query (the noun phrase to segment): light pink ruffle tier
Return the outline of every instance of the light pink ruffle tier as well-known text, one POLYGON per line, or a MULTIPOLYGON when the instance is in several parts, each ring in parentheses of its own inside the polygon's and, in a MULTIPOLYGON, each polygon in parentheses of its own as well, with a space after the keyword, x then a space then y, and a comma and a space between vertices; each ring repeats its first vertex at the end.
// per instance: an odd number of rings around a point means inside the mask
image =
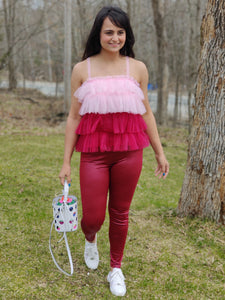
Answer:
POLYGON ((137 82, 131 77, 123 75, 125 76, 119 76, 97 77, 91 78, 84 82, 76 91, 74 95, 79 101, 82 105, 79 113, 83 116, 84 114, 89 113, 97 113, 104 114, 109 113, 126 112, 136 114, 144 114, 146 111, 145 107, 143 103, 144 95, 137 82))

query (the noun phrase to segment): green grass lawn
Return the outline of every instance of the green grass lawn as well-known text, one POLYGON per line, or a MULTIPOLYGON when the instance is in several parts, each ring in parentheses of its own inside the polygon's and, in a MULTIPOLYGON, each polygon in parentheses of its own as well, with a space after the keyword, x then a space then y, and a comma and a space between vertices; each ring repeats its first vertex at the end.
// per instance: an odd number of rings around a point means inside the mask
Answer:
MULTIPOLYGON (((0 199, 1 203, 0 216, 0 264, 1 268, 0 285, 0 299, 114 299, 109 290, 106 278, 109 268, 108 215, 102 228, 98 235, 100 262, 98 270, 92 272, 86 268, 83 260, 84 238, 80 228, 75 233, 68 233, 68 237, 74 264, 74 273, 73 277, 68 277, 59 272, 52 261, 48 246, 49 232, 52 219, 52 198, 63 190, 59 183, 58 174, 61 167, 63 156, 64 138, 62 134, 36 134, 34 130, 32 134, 22 132, 0 136, 0 199)), ((160 180, 153 175, 156 164, 151 148, 144 150, 144 157, 143 170, 133 200, 130 213, 130 225, 122 268, 126 279, 127 293, 124 298, 131 299, 225 299, 225 250, 224 227, 205 220, 185 218, 181 219, 176 216, 176 209, 184 176, 187 152, 186 134, 185 130, 161 129, 160 133, 166 154, 170 164, 170 173, 166 180, 160 180)), ((73 168, 71 194, 75 194, 80 201, 79 180, 79 153, 75 153, 72 162, 73 168)), ((53 242, 58 259, 65 268, 69 270, 64 244, 55 245, 60 235, 53 231, 53 242)), ((79 202, 79 217, 81 217, 81 203, 79 202)))

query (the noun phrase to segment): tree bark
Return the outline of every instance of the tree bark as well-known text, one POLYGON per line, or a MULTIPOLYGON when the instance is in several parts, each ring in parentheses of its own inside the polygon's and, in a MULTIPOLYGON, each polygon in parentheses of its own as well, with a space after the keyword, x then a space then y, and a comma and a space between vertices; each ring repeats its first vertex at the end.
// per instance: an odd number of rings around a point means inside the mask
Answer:
POLYGON ((183 216, 197 216, 212 219, 218 222, 225 224, 225 143, 224 139, 225 135, 225 68, 225 58, 224 54, 225 44, 225 5, 224 1, 216 0, 209 0, 206 12, 203 18, 201 28, 201 61, 198 72, 198 76, 196 90, 196 102, 193 124, 190 138, 187 167, 183 184, 181 195, 178 206, 178 215, 183 216))
POLYGON ((175 93, 175 97, 174 112, 173 123, 173 127, 176 127, 178 119, 178 111, 179 95, 179 74, 177 71, 176 78, 175 93))
POLYGON ((157 82, 158 88, 157 111, 157 120, 159 124, 164 125, 167 123, 167 111, 168 91, 168 80, 169 74, 168 70, 169 70, 166 60, 165 48, 166 46, 165 32, 164 23, 162 12, 162 7, 160 10, 160 0, 152 0, 152 4, 156 33, 158 56, 157 61, 158 59, 158 67, 157 82))
POLYGON ((47 4, 45 1, 44 10, 44 23, 46 39, 47 54, 48 68, 48 73, 49 81, 51 82, 53 81, 52 70, 52 61, 51 57, 50 40, 49 26, 48 21, 47 8, 47 4))
POLYGON ((15 34, 15 24, 16 0, 3 0, 3 5, 4 17, 5 27, 7 42, 7 46, 8 66, 8 72, 9 90, 15 89, 17 85, 16 75, 14 59, 14 54, 15 34))

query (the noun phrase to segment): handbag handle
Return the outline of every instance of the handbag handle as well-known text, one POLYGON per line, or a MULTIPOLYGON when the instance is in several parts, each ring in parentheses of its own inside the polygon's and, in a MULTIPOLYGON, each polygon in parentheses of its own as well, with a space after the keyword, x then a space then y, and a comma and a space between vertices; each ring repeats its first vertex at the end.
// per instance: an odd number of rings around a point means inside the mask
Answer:
POLYGON ((67 183, 67 180, 65 180, 64 185, 63 196, 64 194, 64 201, 66 204, 67 200, 69 194, 69 190, 70 184, 67 183))
POLYGON ((51 236, 54 223, 54 219, 51 225, 49 240, 49 249, 53 260, 56 266, 60 271, 66 275, 71 276, 72 276, 73 272, 73 265, 72 258, 69 246, 68 244, 66 232, 63 233, 63 237, 65 241, 67 252, 70 264, 70 273, 67 272, 62 269, 57 262, 52 251, 51 242, 51 236))

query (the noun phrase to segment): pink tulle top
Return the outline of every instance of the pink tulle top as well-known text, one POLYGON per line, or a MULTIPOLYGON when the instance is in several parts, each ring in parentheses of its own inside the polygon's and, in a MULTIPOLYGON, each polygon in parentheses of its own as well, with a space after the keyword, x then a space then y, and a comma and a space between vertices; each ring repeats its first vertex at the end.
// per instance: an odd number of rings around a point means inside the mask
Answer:
POLYGON ((129 57, 126 58, 127 66, 127 74, 123 75, 99 77, 91 77, 90 62, 90 58, 87 59, 88 67, 88 78, 76 91, 74 95, 82 105, 79 112, 82 117, 76 132, 79 136, 76 144, 76 151, 83 152, 127 151, 129 151, 141 149, 149 145, 149 139, 146 133, 147 126, 142 117, 146 110, 143 103, 144 95, 137 81, 129 76, 129 57))

